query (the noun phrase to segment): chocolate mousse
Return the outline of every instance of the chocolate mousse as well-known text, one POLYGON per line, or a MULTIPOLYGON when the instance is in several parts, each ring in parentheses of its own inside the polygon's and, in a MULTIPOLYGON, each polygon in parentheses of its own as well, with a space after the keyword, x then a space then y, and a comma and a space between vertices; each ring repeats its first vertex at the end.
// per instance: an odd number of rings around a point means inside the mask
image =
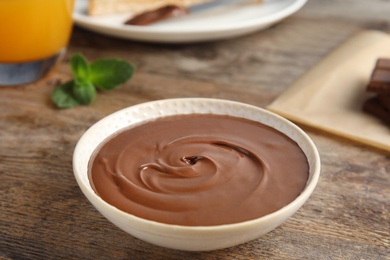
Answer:
POLYGON ((296 199, 304 189, 310 173, 307 159, 297 143, 282 133, 266 125, 242 118, 221 115, 201 114, 193 114, 161 117, 127 128, 108 138, 96 150, 89 163, 89 178, 93 189, 103 200, 121 210, 142 218, 163 223, 190 226, 209 226, 236 223, 255 219, 276 211, 296 199))

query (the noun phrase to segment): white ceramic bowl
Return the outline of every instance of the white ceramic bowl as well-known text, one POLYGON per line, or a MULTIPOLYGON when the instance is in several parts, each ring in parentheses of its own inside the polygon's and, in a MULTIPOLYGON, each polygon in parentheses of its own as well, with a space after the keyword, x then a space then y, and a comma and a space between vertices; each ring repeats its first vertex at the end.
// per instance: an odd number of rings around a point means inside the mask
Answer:
POLYGON ((149 102, 133 106, 114 113, 101 120, 86 131, 79 141, 74 151, 73 166, 75 177, 82 191, 95 208, 110 221, 121 229, 135 237, 153 244, 174 249, 194 251, 207 251, 230 247, 247 242, 267 233, 274 229, 292 215, 302 206, 312 193, 318 181, 320 173, 320 159, 317 149, 309 137, 298 127, 284 118, 258 107, 236 102, 216 99, 192 98, 185 98, 181 99, 172 99, 149 102), (234 224, 201 227, 172 225, 143 219, 124 212, 110 205, 96 195, 91 186, 87 174, 87 168, 89 160, 94 150, 106 137, 123 128, 141 121, 164 116, 179 114, 190 114, 192 113, 206 113, 227 115, 245 118, 263 123, 276 129, 295 140, 304 152, 308 160, 310 173, 306 187, 299 197, 278 211, 257 219, 234 224))

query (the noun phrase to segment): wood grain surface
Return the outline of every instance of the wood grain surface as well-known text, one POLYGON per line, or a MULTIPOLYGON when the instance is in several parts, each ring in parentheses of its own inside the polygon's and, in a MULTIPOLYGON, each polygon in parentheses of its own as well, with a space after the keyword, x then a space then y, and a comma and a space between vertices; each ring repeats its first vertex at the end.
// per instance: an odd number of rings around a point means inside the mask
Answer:
POLYGON ((184 252, 154 246, 132 237, 114 226, 95 210, 79 189, 72 172, 72 157, 74 146, 85 130, 100 119, 117 110, 146 101, 179 97, 210 97, 234 100, 263 107, 269 104, 290 85, 334 48, 353 35, 364 29, 373 29, 390 32, 390 0, 310 0, 300 11, 269 29, 239 38, 205 43, 164 45, 135 42, 103 36, 75 27, 67 55, 52 74, 44 80, 27 86, 0 88, 0 258, 9 259, 390 259, 390 154, 309 128, 304 128, 318 147, 322 161, 322 173, 318 186, 306 204, 294 215, 274 231, 251 242, 227 249, 209 252, 184 252), (56 84, 71 77, 68 62, 71 54, 82 52, 89 59, 117 57, 130 61, 138 67, 133 80, 112 91, 100 93, 91 106, 62 110, 56 109, 50 101, 50 94, 56 84))

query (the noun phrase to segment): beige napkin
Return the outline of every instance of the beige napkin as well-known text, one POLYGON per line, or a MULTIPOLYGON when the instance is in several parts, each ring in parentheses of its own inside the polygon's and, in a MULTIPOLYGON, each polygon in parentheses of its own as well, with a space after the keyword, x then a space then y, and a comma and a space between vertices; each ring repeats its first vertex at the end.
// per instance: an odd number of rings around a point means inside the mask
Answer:
POLYGON ((377 58, 382 57, 390 57, 390 35, 377 31, 364 31, 350 39, 332 52, 283 93, 266 108, 293 121, 333 133, 372 146, 390 151, 390 127, 374 117, 363 112, 362 107, 363 103, 371 94, 364 92, 377 58))

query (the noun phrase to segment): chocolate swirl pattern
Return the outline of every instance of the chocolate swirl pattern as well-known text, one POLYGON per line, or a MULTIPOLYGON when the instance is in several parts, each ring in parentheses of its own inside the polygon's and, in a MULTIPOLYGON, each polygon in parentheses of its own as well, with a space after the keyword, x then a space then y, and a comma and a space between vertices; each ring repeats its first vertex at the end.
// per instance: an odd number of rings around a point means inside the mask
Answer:
POLYGON ((234 223, 253 219, 273 212, 287 204, 297 197, 303 189, 308 177, 308 163, 303 153, 293 141, 279 132, 264 125, 247 120, 227 116, 205 115, 188 115, 161 118, 126 130, 111 138, 95 152, 95 157, 90 163, 90 181, 96 193, 109 203, 122 210, 140 217, 165 223, 195 226, 204 226, 234 223))

